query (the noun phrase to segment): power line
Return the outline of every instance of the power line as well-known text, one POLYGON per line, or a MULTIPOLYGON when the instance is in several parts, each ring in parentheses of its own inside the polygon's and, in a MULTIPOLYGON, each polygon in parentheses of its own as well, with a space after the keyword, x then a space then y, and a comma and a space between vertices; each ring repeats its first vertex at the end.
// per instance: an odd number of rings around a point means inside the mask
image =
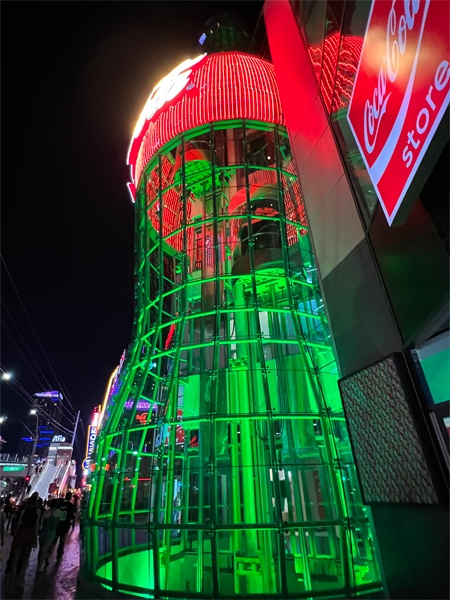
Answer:
MULTIPOLYGON (((37 401, 35 397, 30 395, 29 393, 20 383, 17 379, 18 378, 13 378, 12 383, 15 383, 27 397, 31 403, 31 406, 35 406, 37 405, 37 401)), ((62 415, 62 418, 66 418, 72 426, 73 423, 69 417, 69 416, 65 415, 61 409, 56 405, 54 405, 54 406, 58 412, 62 415)), ((40 410, 43 411, 44 409, 40 406, 38 405, 40 410)), ((5 367, 1 367, 2 369, 5 367)))
MULTIPOLYGON (((22 385, 13 379, 7 382, 12 389, 20 397, 32 408, 36 408, 36 403, 32 396, 21 386, 22 385)), ((73 436, 73 429, 72 431, 57 421, 46 412, 42 407, 38 406, 37 408, 38 412, 44 416, 47 419, 52 422, 53 426, 63 430, 69 434, 73 436)))
POLYGON ((42 385, 42 382, 37 376, 33 370, 27 359, 21 350, 15 338, 10 331, 4 320, 2 318, 2 323, 5 328, 9 334, 11 339, 14 343, 22 355, 42 388, 43 390, 47 385, 50 389, 51 385, 36 360, 28 345, 22 335, 3 299, 1 299, 4 308, 17 332, 24 344, 26 348, 40 372, 46 383, 46 385, 42 385))
MULTIPOLYGON (((14 392, 32 408, 36 406, 30 403, 26 395, 25 396, 26 392, 23 392, 20 387, 15 388, 12 381, 7 383, 9 384, 14 392)), ((65 431, 70 434, 74 433, 53 419, 41 408, 39 408, 39 413, 42 414, 51 421, 52 421, 53 425, 65 431)))
POLYGON ((26 315, 31 327, 40 347, 45 358, 53 374, 58 385, 64 393, 67 400, 72 409, 76 412, 73 406, 68 397, 67 392, 59 380, 53 367, 35 329, 32 322, 27 310, 23 302, 13 278, 9 270, 4 258, 0 252, 0 257, 6 270, 15 291, 22 307, 26 315))
POLYGON ((80 423, 83 433, 84 438, 86 438, 86 430, 85 430, 83 421, 80 418, 80 423))
MULTIPOLYGON (((5 303, 2 298, 1 300, 12 322, 33 360, 44 378, 46 382, 46 385, 43 385, 41 380, 37 376, 33 370, 26 357, 21 350, 17 342, 11 333, 9 329, 4 321, 2 321, 3 325, 6 329, 10 336, 12 340, 24 358, 28 366, 39 383, 39 384, 43 390, 47 385, 49 390, 54 386, 49 382, 44 373, 38 364, 34 356, 16 324, 5 303)), ((74 418, 76 415, 75 410, 69 406, 67 408, 72 411, 74 418)), ((60 412, 62 412, 59 408, 60 412)))

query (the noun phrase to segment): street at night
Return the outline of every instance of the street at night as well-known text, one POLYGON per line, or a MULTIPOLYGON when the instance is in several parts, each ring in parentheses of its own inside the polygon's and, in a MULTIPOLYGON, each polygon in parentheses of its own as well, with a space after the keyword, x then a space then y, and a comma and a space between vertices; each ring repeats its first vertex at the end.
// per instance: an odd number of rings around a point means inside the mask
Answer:
POLYGON ((76 599, 87 600, 93 596, 77 588, 77 580, 79 568, 79 529, 77 525, 75 530, 70 534, 67 543, 63 559, 60 564, 53 559, 45 571, 40 574, 36 574, 37 558, 38 553, 36 550, 32 552, 24 580, 23 585, 19 585, 15 578, 5 575, 6 563, 5 557, 9 555, 12 539, 12 535, 6 534, 5 543, 2 549, 3 554, 1 580, 1 598, 6 599, 72 600, 76 599))
POLYGON ((450 0, 276 0, 187 2, 3 2, 3 117, 1 260, 0 467, 1 599, 71 600, 145 598, 172 600, 448 599, 450 464, 450 156, 450 0))

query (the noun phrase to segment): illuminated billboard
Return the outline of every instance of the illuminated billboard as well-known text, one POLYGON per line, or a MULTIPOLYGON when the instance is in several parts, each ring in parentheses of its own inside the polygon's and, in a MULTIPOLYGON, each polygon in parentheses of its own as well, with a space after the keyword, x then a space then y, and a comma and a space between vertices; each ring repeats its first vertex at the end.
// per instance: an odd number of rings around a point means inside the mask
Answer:
POLYGON ((34 397, 41 398, 47 398, 55 400, 62 400, 62 397, 63 398, 61 393, 57 391, 48 391, 46 392, 36 393, 35 392, 34 397))
POLYGON ((97 434, 100 415, 100 407, 96 407, 94 411, 93 419, 91 424, 89 425, 87 435, 86 457, 82 464, 84 470, 88 472, 91 457, 94 449, 94 445, 97 434))
POLYGON ((373 0, 361 58, 347 117, 348 121, 389 224, 392 224, 450 101, 449 2, 388 2, 384 0, 373 0))

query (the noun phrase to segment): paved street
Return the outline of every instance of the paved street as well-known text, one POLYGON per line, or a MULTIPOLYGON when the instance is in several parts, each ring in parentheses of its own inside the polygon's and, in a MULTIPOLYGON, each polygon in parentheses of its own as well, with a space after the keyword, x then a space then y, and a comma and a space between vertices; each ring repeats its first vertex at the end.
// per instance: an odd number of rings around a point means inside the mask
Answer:
POLYGON ((69 534, 66 540, 64 557, 60 564, 56 563, 56 550, 51 558, 49 566, 44 573, 37 575, 36 571, 38 550, 34 550, 31 555, 23 586, 18 585, 17 578, 10 575, 5 575, 6 562, 9 555, 12 538, 11 533, 5 533, 5 543, 2 549, 3 559, 1 567, 1 589, 0 598, 5 599, 25 599, 48 600, 72 600, 76 599, 87 600, 92 597, 81 590, 77 590, 77 576, 79 568, 79 528, 77 524, 73 533, 69 534))

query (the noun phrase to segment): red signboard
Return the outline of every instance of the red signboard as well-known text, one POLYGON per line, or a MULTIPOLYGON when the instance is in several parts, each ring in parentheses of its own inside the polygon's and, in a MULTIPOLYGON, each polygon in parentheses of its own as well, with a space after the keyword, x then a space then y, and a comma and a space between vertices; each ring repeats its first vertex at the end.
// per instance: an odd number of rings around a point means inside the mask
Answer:
POLYGON ((388 221, 391 225, 447 107, 450 99, 450 66, 449 37, 450 3, 446 0, 373 0, 361 58, 347 117, 349 123, 388 221))

